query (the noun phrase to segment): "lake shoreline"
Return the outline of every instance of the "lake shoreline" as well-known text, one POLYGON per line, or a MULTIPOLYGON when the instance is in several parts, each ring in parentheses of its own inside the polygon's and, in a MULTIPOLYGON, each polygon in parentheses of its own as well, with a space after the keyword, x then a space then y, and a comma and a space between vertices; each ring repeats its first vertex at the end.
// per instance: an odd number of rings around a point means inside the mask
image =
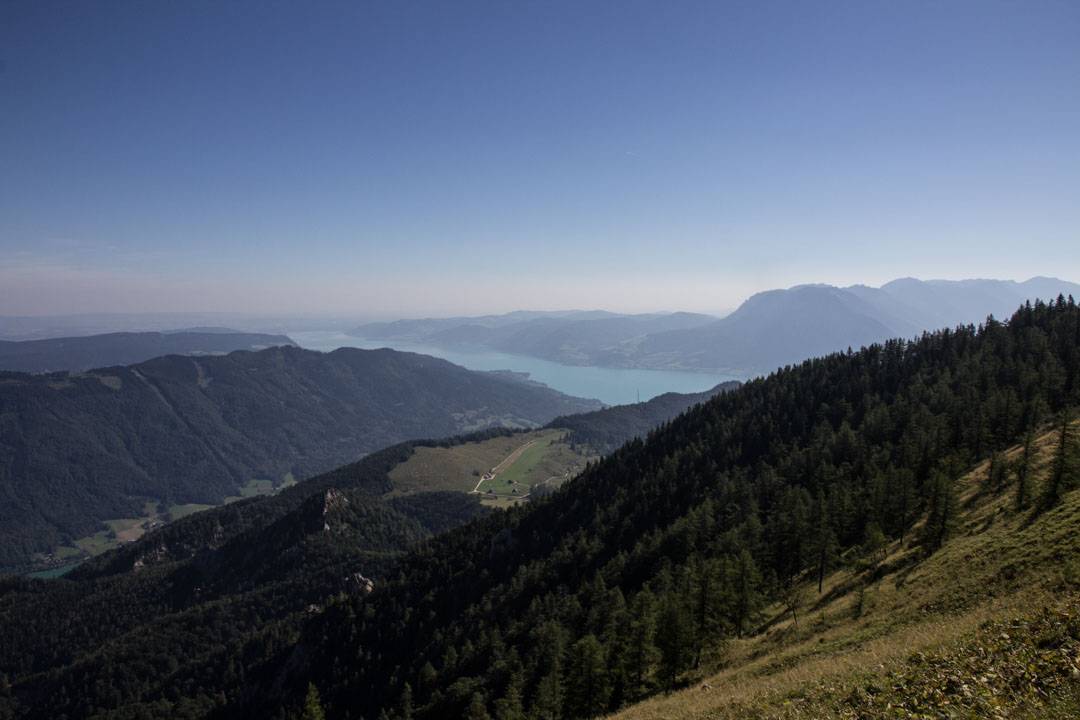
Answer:
POLYGON ((469 369, 479 371, 507 371, 527 374, 530 380, 572 396, 597 399, 607 405, 620 405, 649 400, 659 395, 670 392, 689 394, 706 391, 723 382, 734 380, 746 381, 747 377, 728 373, 716 373, 691 370, 668 370, 568 365, 538 358, 478 349, 453 349, 404 341, 386 340, 370 340, 350 335, 344 332, 295 330, 286 332, 300 347, 326 352, 342 347, 369 349, 387 348, 437 357, 469 369))

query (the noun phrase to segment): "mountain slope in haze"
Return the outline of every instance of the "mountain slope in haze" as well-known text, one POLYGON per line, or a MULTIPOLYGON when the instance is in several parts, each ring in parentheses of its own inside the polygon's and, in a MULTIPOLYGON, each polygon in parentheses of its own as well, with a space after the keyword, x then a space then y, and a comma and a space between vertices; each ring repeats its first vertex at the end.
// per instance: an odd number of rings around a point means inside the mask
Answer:
POLYGON ((411 320, 363 325, 352 332, 356 335, 373 340, 400 340, 444 347, 477 347, 513 354, 526 355, 571 365, 617 365, 625 363, 621 358, 633 349, 627 344, 653 333, 697 327, 715 320, 712 316, 690 313, 623 315, 597 311, 574 311, 543 313, 521 312, 498 316, 411 320))
POLYGON ((826 285, 807 285, 755 294, 729 316, 689 331, 674 331, 650 335, 640 342, 631 357, 633 363, 640 366, 720 371, 757 374, 826 353, 854 349, 892 337, 913 337, 927 330, 983 322, 988 316, 1005 317, 1027 300, 1052 301, 1060 295, 1080 296, 1080 285, 1050 278, 1034 278, 1024 282, 992 280, 924 281, 908 278, 887 283, 880 288, 857 286, 838 288, 826 285))
POLYGON ((35 375, 0 372, 0 567, 27 562, 30 556, 95 532, 104 519, 141 517, 145 502, 217 504, 255 478, 279 483, 285 476, 307 477, 402 439, 445 436, 492 426, 536 427, 562 414, 598 409, 600 402, 569 397, 543 386, 492 373, 473 372, 436 358, 387 350, 342 349, 326 354, 286 346, 257 352, 238 352, 218 357, 166 356, 128 367, 103 368, 88 373, 35 375))
POLYGON ((649 336, 637 347, 637 359, 647 366, 662 366, 742 372, 781 366, 851 347, 857 348, 897 335, 871 306, 846 291, 828 286, 803 286, 785 290, 770 291, 753 296, 728 317, 703 327, 688 331, 676 331, 649 336))
POLYGON ((202 355, 223 354, 238 350, 259 350, 275 346, 291 346, 296 344, 287 336, 256 333, 242 333, 222 328, 197 328, 189 331, 163 332, 121 332, 98 335, 19 341, 0 341, 0 370, 36 373, 63 371, 81 371, 95 368, 134 364, 165 355, 202 355))
POLYGON ((922 281, 911 278, 898 279, 884 285, 880 289, 883 294, 891 298, 899 306, 915 310, 914 320, 922 328, 982 322, 988 315, 1007 317, 1017 305, 1038 299, 1051 302, 1059 295, 1080 295, 1080 285, 1049 277, 1035 277, 1023 282, 987 279, 951 281, 938 280, 922 281))
POLYGON ((422 342, 433 335, 452 331, 456 328, 473 327, 492 329, 518 325, 537 320, 563 321, 569 323, 585 320, 592 320, 621 317, 626 317, 617 314, 603 311, 515 311, 499 315, 467 316, 444 318, 405 319, 387 322, 374 322, 361 325, 352 332, 355 336, 376 339, 392 339, 422 342))
POLYGON ((825 285, 807 285, 755 294, 724 319, 688 313, 624 316, 601 313, 515 313, 499 316, 401 321, 362 326, 353 332, 368 339, 399 340, 451 347, 468 346, 532 356, 571 365, 709 371, 749 377, 813 357, 895 337, 912 338, 925 331, 981 322, 989 316, 1006 317, 1027 300, 1052 301, 1060 295, 1080 296, 1080 285, 1052 278, 1038 277, 1022 282, 995 280, 923 281, 905 277, 876 288, 860 285, 842 288, 825 285))
POLYGON ((545 500, 481 515, 464 526, 426 539, 405 555, 392 549, 419 536, 414 524, 444 501, 404 519, 369 501, 396 502, 388 471, 411 451, 389 447, 329 479, 188 518, 95 561, 69 581, 9 580, 0 585, 0 670, 10 676, 10 694, 0 704, 17 717, 296 717, 312 684, 331 718, 549 717, 563 720, 595 716, 673 688, 736 659, 744 642, 781 654, 788 636, 812 655, 862 642, 865 626, 846 636, 829 635, 832 598, 866 598, 865 613, 888 626, 891 614, 874 612, 875 593, 907 616, 956 624, 956 613, 989 586, 1011 594, 1043 583, 1078 553, 1076 438, 1055 442, 1080 389, 1080 307, 1063 303, 1022 309, 1007 323, 944 332, 808 361, 715 397, 597 463, 545 500), (863 594, 842 588, 833 571, 858 566, 861 579, 878 571, 897 578, 863 594), (818 637, 769 634, 793 602, 801 633, 818 631, 818 637), (346 575, 374 567, 375 583, 341 588, 346 575), (204 538, 175 558, 168 553, 186 537, 204 538), (932 573, 953 585, 924 581, 932 573), (1007 499, 987 509, 989 496, 1007 499))

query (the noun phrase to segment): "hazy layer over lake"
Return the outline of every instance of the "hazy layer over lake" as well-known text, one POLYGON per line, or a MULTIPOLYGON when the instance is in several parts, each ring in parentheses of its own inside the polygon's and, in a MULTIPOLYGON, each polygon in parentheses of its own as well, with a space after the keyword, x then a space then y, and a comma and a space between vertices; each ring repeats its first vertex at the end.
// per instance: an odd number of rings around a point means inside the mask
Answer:
POLYGON ((463 351, 405 342, 368 340, 333 331, 288 331, 288 335, 301 346, 312 350, 331 351, 340 347, 352 347, 369 349, 387 347, 439 357, 469 369, 485 371, 506 370, 528 373, 530 378, 562 392, 579 397, 596 398, 607 404, 624 404, 636 402, 639 393, 643 402, 665 392, 693 393, 707 390, 722 382, 740 378, 730 375, 676 371, 568 366, 536 358, 489 351, 463 351))

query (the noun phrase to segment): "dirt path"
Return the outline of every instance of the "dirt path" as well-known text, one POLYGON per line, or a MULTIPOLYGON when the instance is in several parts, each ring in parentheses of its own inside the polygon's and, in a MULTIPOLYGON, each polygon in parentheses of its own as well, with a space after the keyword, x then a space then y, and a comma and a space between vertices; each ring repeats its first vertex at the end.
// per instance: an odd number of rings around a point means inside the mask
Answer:
POLYGON ((531 446, 539 441, 534 439, 516 448, 505 458, 493 468, 483 475, 471 492, 474 493, 479 493, 479 487, 483 482, 494 479, 498 473, 511 465, 531 446))

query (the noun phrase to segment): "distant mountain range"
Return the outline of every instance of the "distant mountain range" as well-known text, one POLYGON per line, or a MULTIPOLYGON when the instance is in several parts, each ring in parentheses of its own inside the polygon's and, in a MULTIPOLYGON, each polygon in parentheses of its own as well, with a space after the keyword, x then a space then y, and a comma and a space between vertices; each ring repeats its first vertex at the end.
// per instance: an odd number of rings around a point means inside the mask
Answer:
POLYGON ((630 344, 634 339, 668 331, 687 330, 712 323, 717 319, 709 315, 686 313, 624 315, 598 311, 539 312, 520 311, 503 315, 438 319, 403 320, 363 325, 351 333, 364 339, 415 342, 442 347, 479 347, 508 353, 538 357, 570 365, 594 365, 625 366, 632 364, 630 344))
POLYGON ((691 313, 620 315, 595 310, 551 313, 521 312, 495 316, 413 320, 367 324, 352 333, 369 340, 402 341, 454 348, 473 347, 542 358, 570 365, 712 371, 752 376, 812 357, 869 344, 893 337, 913 337, 925 331, 984 321, 988 315, 1006 317, 1027 300, 1056 298, 1059 294, 1080 296, 1080 285, 1054 278, 1038 277, 1022 282, 1003 280, 923 281, 911 278, 897 279, 878 288, 860 285, 843 288, 826 285, 805 285, 759 293, 746 300, 735 312, 723 318, 691 313))
POLYGON ((259 350, 274 346, 290 346, 295 344, 288 336, 240 332, 226 328, 201 327, 167 332, 120 332, 96 335, 19 341, 0 341, 0 370, 37 373, 61 371, 80 371, 92 368, 134 364, 163 355, 204 355, 223 354, 237 350, 259 350))
POLYGON ((256 478, 279 484, 291 473, 298 480, 356 459, 373 450, 408 439, 448 436, 490 427, 537 427, 557 416, 598 409, 600 402, 571 397, 511 375, 475 372, 429 356, 385 350, 342 349, 327 354, 285 346, 262 351, 203 357, 166 356, 128 367, 110 367, 82 373, 31 374, 0 372, 0 567, 22 564, 33 555, 99 531, 102 520, 141 517, 145 502, 218 504, 256 478))

